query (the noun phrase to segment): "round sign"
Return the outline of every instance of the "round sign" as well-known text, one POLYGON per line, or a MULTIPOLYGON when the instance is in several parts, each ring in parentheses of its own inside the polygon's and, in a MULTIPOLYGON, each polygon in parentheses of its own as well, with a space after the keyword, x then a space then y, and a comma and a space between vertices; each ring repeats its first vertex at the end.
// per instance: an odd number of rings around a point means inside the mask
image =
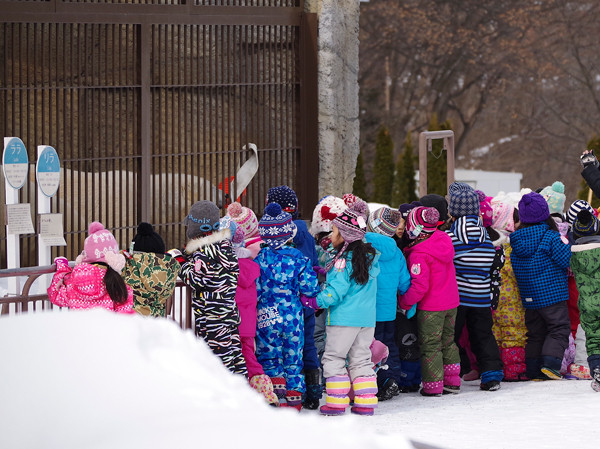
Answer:
POLYGON ((29 165, 27 152, 24 144, 22 140, 16 137, 13 137, 5 144, 2 161, 4 174, 6 180, 13 189, 20 189, 24 185, 27 179, 29 165))
POLYGON ((50 197, 54 196, 58 189, 60 182, 60 174, 61 170, 59 157, 55 149, 50 146, 46 146, 39 156, 36 168, 36 178, 40 190, 45 196, 50 197))

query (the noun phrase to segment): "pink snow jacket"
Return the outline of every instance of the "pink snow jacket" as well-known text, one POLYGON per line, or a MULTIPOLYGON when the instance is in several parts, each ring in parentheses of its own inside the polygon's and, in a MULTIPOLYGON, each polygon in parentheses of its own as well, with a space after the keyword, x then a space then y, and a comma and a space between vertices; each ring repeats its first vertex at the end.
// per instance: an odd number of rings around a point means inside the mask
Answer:
POLYGON ((106 267, 93 264, 81 263, 72 269, 66 265, 59 264, 47 291, 50 301, 57 306, 75 309, 89 309, 99 307, 121 313, 134 314, 133 305, 133 293, 131 288, 127 286, 128 297, 126 303, 117 306, 107 293, 104 281, 104 277, 106 273, 106 267))
POLYGON ((411 278, 411 285, 406 293, 399 298, 399 304, 402 309, 409 310, 413 304, 418 303, 417 309, 428 311, 440 311, 449 310, 459 306, 459 297, 454 264, 454 249, 451 238, 443 231, 436 230, 429 238, 404 250, 411 278))
POLYGON ((239 326, 239 331, 240 337, 255 337, 257 325, 257 295, 256 280, 260 275, 260 266, 250 258, 250 252, 244 248, 237 249, 247 251, 247 257, 241 257, 242 252, 235 250, 238 256, 239 270, 239 274, 235 298, 236 303, 240 313, 241 322, 239 326))

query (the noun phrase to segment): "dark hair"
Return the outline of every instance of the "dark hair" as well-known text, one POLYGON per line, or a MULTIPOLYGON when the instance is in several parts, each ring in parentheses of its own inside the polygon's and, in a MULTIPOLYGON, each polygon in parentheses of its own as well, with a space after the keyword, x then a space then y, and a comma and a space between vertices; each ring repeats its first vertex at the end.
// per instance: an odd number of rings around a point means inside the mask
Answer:
POLYGON ((116 305, 121 305, 126 303, 128 298, 128 293, 126 285, 123 279, 119 273, 106 264, 101 262, 97 262, 96 264, 106 267, 106 273, 104 277, 104 283, 108 294, 112 300, 116 305))
POLYGON ((547 219, 541 222, 535 223, 520 223, 519 227, 522 228, 526 228, 532 226, 534 226, 542 222, 547 224, 551 230, 558 232, 559 232, 557 225, 555 221, 552 217, 548 217, 547 219))
POLYGON ((322 239, 331 234, 331 231, 327 232, 328 231, 323 231, 318 233, 313 237, 318 245, 322 240, 322 239))
POLYGON ((517 208, 515 207, 513 211, 513 222, 515 223, 515 227, 516 229, 516 224, 521 222, 520 221, 519 212, 517 208))
POLYGON ((486 229, 488 233, 489 239, 493 242, 499 239, 500 237, 500 235, 493 227, 489 226, 486 229))
POLYGON ((369 270, 376 254, 376 251, 370 243, 366 243, 361 240, 350 243, 347 248, 347 251, 352 251, 352 274, 350 278, 360 285, 363 285, 367 283, 369 279, 369 270))

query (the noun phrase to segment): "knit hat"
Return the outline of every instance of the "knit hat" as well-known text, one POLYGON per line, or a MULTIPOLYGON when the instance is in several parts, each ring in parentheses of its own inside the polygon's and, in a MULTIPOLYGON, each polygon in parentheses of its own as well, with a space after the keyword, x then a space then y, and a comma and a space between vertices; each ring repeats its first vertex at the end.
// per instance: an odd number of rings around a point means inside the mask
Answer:
POLYGON ((242 206, 239 202, 232 202, 227 209, 227 215, 229 215, 233 221, 235 221, 238 227, 242 228, 246 239, 258 235, 258 220, 254 212, 250 208, 242 206))
POLYGON ((230 238, 231 241, 237 229, 237 224, 230 216, 226 215, 220 219, 219 222, 219 230, 229 229, 231 233, 230 238))
POLYGON ((296 229, 295 223, 293 223, 291 214, 282 210, 281 206, 278 203, 274 202, 267 205, 263 215, 259 223, 259 233, 264 242, 268 244, 273 249, 277 249, 281 247, 295 235, 296 229))
POLYGON ((298 200, 295 191, 286 185, 270 188, 267 194, 266 203, 268 204, 273 202, 277 203, 281 206, 282 210, 291 214, 293 219, 297 219, 298 215, 298 200))
POLYGON ((187 239, 192 239, 204 234, 213 233, 211 232, 219 230, 220 211, 216 204, 207 200, 204 200, 194 203, 184 221, 184 225, 187 227, 186 232, 187 239))
POLYGON ((573 232, 576 238, 589 236, 596 235, 600 229, 600 222, 588 209, 584 209, 579 211, 573 223, 573 232))
POLYGON ((439 219, 439 212, 434 207, 421 207, 423 206, 412 209, 409 213, 406 222, 406 231, 410 239, 415 239, 422 234, 432 234, 437 228, 437 223, 439 219))
POLYGON ((346 207, 344 201, 340 198, 330 195, 321 199, 315 208, 313 212, 312 220, 310 230, 311 235, 315 236, 322 232, 331 232, 332 228, 332 220, 342 213, 346 207))
POLYGON ((592 206, 588 202, 584 200, 577 200, 572 203, 569 209, 566 214, 566 221, 571 224, 573 224, 579 212, 583 210, 587 210, 594 215, 594 210, 592 206))
POLYGON ((549 208, 550 214, 554 213, 558 213, 562 214, 564 210, 564 206, 566 198, 564 191, 564 185, 561 181, 556 181, 550 186, 544 187, 540 193, 546 200, 548 204, 549 208))
POLYGON ((410 203, 404 203, 400 205, 398 209, 401 214, 402 218, 406 220, 410 211, 416 207, 423 206, 423 204, 419 201, 414 201, 410 203))
POLYGON ((400 223, 401 215, 400 211, 386 207, 382 207, 373 212, 370 213, 367 224, 367 230, 370 232, 374 232, 391 237, 395 234, 397 228, 400 223))
POLYGON ((518 205, 519 215, 519 219, 521 222, 526 224, 537 223, 545 221, 550 215, 548 204, 542 195, 535 192, 532 192, 523 196, 518 205))
POLYGON ((89 225, 88 232, 88 236, 85 240, 84 245, 84 249, 80 255, 76 258, 76 263, 91 263, 98 262, 105 263, 120 274, 125 265, 125 257, 119 251, 119 246, 115 238, 111 232, 105 229, 102 223, 98 222, 93 222, 89 225))
POLYGON ((453 217, 457 218, 469 215, 480 215, 480 210, 479 197, 473 188, 466 183, 454 182, 449 186, 448 193, 449 197, 448 202, 448 213, 453 217))
POLYGON ((515 230, 514 215, 514 206, 507 202, 501 202, 494 199, 491 203, 492 211, 493 209, 492 226, 493 228, 511 233, 515 230))
POLYGON ((429 194, 424 196, 420 199, 420 203, 426 207, 433 207, 437 209, 440 216, 440 220, 445 222, 448 218, 448 203, 446 199, 442 196, 437 194, 429 194))
POLYGON ((132 240, 131 251, 144 252, 150 252, 160 254, 165 254, 165 244, 161 236, 155 232, 153 227, 150 223, 142 222, 138 226, 137 233, 132 240))
POLYGON ((334 258, 327 263, 325 268, 328 272, 342 254, 343 254, 350 243, 363 239, 367 231, 366 219, 368 212, 368 207, 366 203, 359 199, 353 203, 350 207, 346 209, 337 217, 333 219, 333 223, 338 229, 341 236, 344 240, 343 246, 336 254, 334 258))
POLYGON ((493 211, 491 205, 491 201, 492 197, 487 197, 483 191, 479 190, 475 190, 478 196, 480 205, 480 211, 482 218, 483 226, 487 228, 488 227, 492 226, 493 216, 493 211))

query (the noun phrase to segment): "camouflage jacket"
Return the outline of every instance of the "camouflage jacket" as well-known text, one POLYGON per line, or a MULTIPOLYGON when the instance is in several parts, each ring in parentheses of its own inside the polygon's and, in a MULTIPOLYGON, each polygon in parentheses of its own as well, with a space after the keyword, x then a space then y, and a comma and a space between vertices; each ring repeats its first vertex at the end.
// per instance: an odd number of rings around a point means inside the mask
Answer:
POLYGON ((143 315, 156 317, 161 316, 166 316, 166 306, 167 300, 173 293, 180 267, 178 262, 168 254, 161 254, 140 252, 131 254, 125 253, 127 264, 121 273, 126 283, 132 288, 134 295, 134 310, 143 315))

